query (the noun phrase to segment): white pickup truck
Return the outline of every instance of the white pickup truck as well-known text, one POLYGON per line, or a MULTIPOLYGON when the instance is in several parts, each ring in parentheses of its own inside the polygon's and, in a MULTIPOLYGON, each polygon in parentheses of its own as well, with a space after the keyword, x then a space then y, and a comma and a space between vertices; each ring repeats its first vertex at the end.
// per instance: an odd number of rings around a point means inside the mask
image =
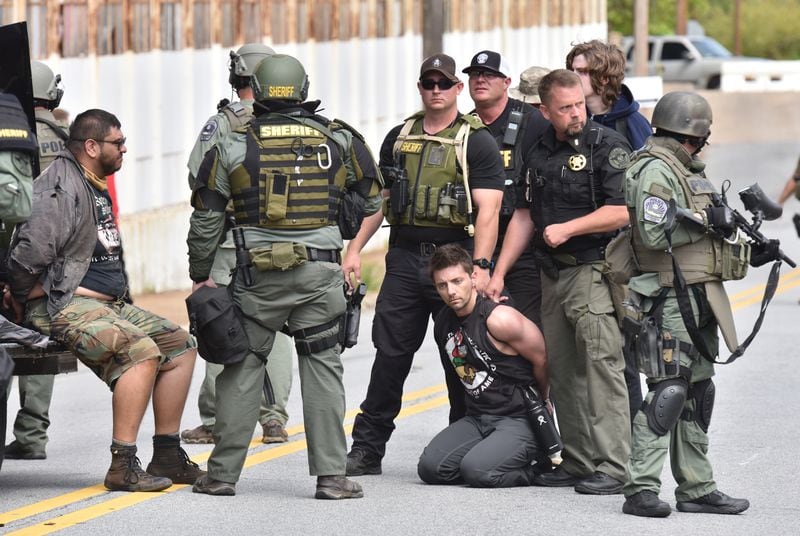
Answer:
MULTIPOLYGON (((735 56, 722 45, 712 38, 705 36, 665 35, 661 36, 649 36, 648 41, 648 74, 652 76, 661 76, 665 82, 689 82, 699 88, 710 89, 719 89, 721 81, 722 63, 730 61, 753 60, 758 59, 735 56)), ((634 42, 633 37, 625 37, 621 45, 627 59, 626 76, 632 76, 634 72, 633 58, 634 42)))

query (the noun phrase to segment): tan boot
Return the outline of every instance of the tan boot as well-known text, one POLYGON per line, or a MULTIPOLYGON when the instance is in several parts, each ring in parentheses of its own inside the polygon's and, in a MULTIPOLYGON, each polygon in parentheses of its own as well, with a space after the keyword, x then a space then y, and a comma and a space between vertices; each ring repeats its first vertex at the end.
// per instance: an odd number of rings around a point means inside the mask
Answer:
POLYGON ((112 491, 147 492, 161 491, 171 486, 173 482, 168 478, 154 476, 142 470, 140 461, 136 455, 137 446, 118 446, 112 445, 111 449, 112 457, 111 465, 105 478, 104 484, 106 488, 112 491))
POLYGON ((187 454, 181 447, 177 436, 154 436, 154 444, 153 457, 147 468, 147 472, 153 475, 169 478, 174 484, 194 484, 197 479, 206 474, 197 464, 190 460, 187 454))
POLYGON ((275 443, 283 443, 288 441, 288 435, 283 425, 278 420, 272 419, 262 425, 263 431, 262 442, 266 444, 275 443))

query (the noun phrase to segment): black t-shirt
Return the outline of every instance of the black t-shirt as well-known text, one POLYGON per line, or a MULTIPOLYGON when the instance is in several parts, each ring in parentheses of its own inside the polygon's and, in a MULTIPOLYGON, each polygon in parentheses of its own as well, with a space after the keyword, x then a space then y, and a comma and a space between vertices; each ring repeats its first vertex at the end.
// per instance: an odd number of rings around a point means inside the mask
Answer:
MULTIPOLYGON (((503 190, 505 176, 502 163, 497 146, 490 132, 486 129, 479 129, 470 131, 467 148, 467 164, 469 168, 469 181, 470 191, 477 189, 484 189, 503 190)), ((468 238, 465 231, 461 229, 452 229, 421 227, 406 225, 397 225, 395 234, 410 242, 424 242, 447 243, 464 240, 468 238)), ((390 130, 383 142, 380 151, 380 168, 392 166, 394 158, 393 146, 404 124, 400 124, 390 130)), ((385 189, 391 188, 391 181, 386 177, 385 189)), ((478 208, 476 206, 473 213, 477 213, 478 208)))
POLYGON ((467 415, 485 415, 524 416, 525 406, 518 385, 528 385, 534 382, 532 364, 522 356, 504 354, 495 347, 487 333, 487 319, 497 306, 504 306, 479 296, 474 309, 468 317, 459 318, 451 308, 446 306, 441 309, 435 319, 434 334, 437 344, 443 348, 461 381, 466 393, 467 415))
POLYGON ((127 281, 122 260, 122 250, 120 236, 112 209, 112 202, 108 192, 98 190, 91 186, 94 195, 97 224, 97 241, 88 270, 79 286, 117 298, 123 297, 127 292, 127 281))

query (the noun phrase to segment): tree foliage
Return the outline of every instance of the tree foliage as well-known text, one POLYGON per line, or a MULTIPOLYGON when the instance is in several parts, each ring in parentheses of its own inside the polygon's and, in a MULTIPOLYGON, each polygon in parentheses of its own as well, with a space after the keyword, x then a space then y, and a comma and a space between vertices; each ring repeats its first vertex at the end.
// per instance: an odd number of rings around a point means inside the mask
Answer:
MULTIPOLYGON (((740 34, 743 55, 779 59, 800 59, 800 0, 740 0, 740 34)), ((718 40, 730 50, 734 50, 735 30, 734 0, 689 0, 687 4, 687 18, 696 20, 704 27, 706 34, 718 40)), ((677 14, 677 0, 649 0, 649 33, 656 35, 675 34, 677 14)), ((634 0, 607 0, 609 31, 619 32, 623 35, 631 35, 633 31, 634 0)))

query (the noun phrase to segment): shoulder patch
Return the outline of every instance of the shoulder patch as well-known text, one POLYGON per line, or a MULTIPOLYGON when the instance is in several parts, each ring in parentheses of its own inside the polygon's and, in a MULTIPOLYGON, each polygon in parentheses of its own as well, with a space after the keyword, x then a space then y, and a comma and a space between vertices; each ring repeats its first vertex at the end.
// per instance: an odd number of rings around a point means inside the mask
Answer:
POLYGON ((624 149, 620 147, 614 147, 610 152, 608 157, 609 163, 612 168, 619 170, 624 170, 628 165, 630 161, 630 156, 628 152, 624 149))
POLYGON ((643 205, 643 210, 642 217, 644 221, 657 224, 663 221, 668 208, 667 202, 660 198, 652 196, 645 198, 643 205))
POLYGON ((218 129, 216 118, 212 118, 204 125, 201 131, 200 136, 200 141, 206 142, 210 140, 214 134, 218 129))

